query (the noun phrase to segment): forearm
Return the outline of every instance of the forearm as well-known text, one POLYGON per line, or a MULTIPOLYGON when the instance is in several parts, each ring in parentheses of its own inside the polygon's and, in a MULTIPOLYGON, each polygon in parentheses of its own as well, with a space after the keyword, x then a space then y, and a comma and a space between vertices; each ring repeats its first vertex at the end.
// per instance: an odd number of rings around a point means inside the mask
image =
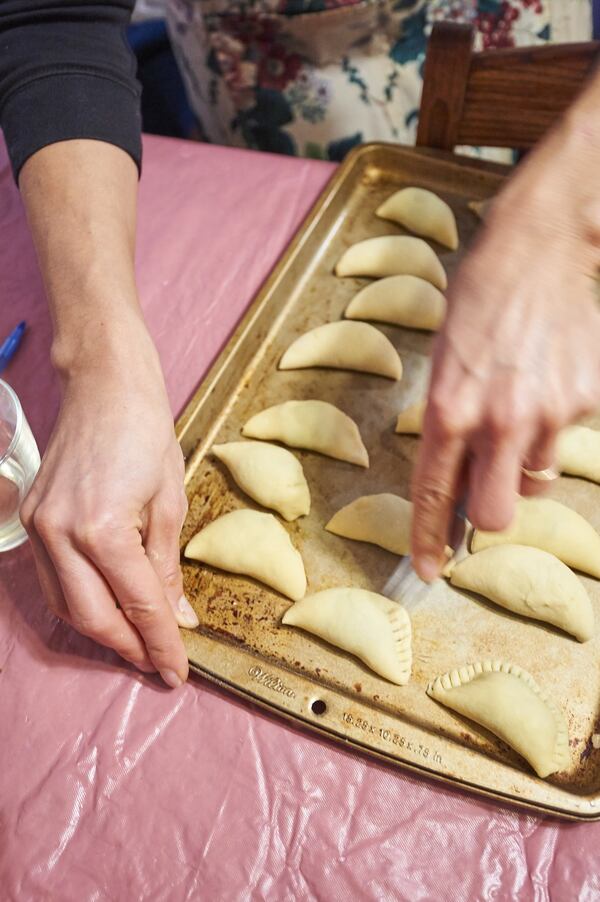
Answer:
POLYGON ((20 186, 44 281, 54 324, 53 360, 61 372, 68 373, 83 365, 92 367, 98 359, 115 355, 127 342, 127 336, 142 327, 134 275, 134 253, 138 172, 132 158, 120 148, 102 142, 78 140, 49 145, 32 156, 21 170, 20 186))

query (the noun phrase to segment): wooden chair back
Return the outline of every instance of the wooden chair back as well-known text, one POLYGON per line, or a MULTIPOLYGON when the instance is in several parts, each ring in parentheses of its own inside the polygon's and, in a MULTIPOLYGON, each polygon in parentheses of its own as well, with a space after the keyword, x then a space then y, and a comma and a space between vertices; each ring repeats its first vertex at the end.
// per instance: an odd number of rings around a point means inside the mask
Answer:
POLYGON ((424 80, 416 145, 449 150, 458 145, 471 145, 527 149, 533 145, 572 102, 600 54, 600 41, 473 52, 473 30, 472 26, 444 22, 433 25, 425 63, 424 80))

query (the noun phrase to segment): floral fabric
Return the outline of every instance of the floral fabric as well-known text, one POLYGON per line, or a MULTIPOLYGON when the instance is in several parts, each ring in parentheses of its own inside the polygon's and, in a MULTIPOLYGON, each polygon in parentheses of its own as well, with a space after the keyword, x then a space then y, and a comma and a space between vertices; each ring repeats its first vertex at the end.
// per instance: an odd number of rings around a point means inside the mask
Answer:
POLYGON ((414 143, 427 38, 434 22, 443 18, 474 24, 477 50, 535 44, 564 38, 586 40, 591 37, 591 9, 588 0, 477 0, 170 0, 168 15, 170 31, 191 102, 207 140, 274 152, 340 161, 353 145, 372 140, 414 143))

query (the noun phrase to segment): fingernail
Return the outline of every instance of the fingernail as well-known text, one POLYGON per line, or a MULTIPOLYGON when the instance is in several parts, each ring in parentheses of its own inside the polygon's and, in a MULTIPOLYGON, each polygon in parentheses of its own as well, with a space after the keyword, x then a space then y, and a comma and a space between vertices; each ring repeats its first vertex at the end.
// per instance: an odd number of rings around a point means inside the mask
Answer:
POLYGON ((432 556, 425 556, 419 559, 417 570, 420 577, 426 582, 431 582, 439 576, 440 572, 440 563, 438 559, 432 556))
POLYGON ((199 625, 199 620, 194 610, 186 598, 182 595, 177 603, 176 618, 179 625, 185 628, 193 629, 199 625))
POLYGON ((183 682, 177 673, 173 670, 169 669, 166 669, 159 672, 163 680, 170 688, 174 689, 178 688, 183 685, 183 682))

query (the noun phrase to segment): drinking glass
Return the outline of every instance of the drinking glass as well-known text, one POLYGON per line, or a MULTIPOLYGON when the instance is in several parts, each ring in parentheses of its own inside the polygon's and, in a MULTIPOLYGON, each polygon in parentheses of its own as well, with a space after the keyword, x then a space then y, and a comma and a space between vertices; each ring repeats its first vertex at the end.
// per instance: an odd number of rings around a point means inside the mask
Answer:
POLYGON ((0 553, 21 546, 26 541, 27 536, 19 517, 20 506, 29 489, 40 466, 40 456, 35 440, 25 417, 18 397, 9 385, 0 379, 0 553))

